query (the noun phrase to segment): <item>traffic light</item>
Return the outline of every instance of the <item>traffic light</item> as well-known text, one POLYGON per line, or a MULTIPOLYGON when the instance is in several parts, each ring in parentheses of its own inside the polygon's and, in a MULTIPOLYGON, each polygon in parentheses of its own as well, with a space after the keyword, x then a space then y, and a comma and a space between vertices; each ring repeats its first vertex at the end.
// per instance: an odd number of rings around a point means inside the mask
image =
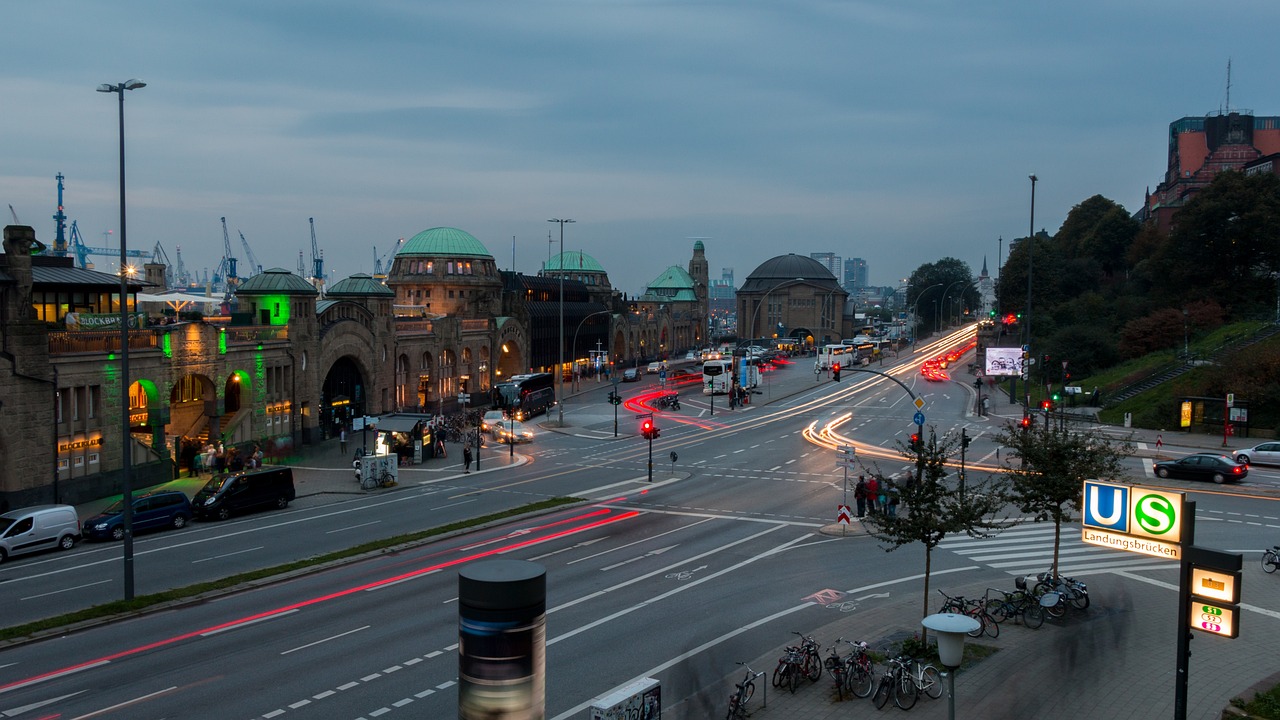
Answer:
POLYGON ((962 448, 968 448, 973 438, 969 437, 966 429, 962 428, 962 437, 961 435, 962 448))
POLYGON ((833 377, 833 381, 840 381, 840 367, 839 363, 833 363, 832 367, 833 377))
POLYGON ((1043 399, 1040 406, 1043 412, 1050 412, 1053 408, 1053 400, 1049 399, 1043 399))
POLYGON ((641 432, 643 437, 649 440, 657 439, 660 435, 660 431, 651 419, 646 419, 642 421, 641 432))
POLYGON ((1031 419, 1029 415, 1024 415, 1020 422, 1020 427, 1024 430, 1030 429, 1031 424, 1031 419))
POLYGON ((621 398, 619 394, 611 391, 608 397, 608 401, 610 404, 617 405, 621 404, 621 398))
POLYGON ((910 449, 913 451, 917 451, 921 450, 921 439, 919 433, 912 433, 910 436, 910 449))

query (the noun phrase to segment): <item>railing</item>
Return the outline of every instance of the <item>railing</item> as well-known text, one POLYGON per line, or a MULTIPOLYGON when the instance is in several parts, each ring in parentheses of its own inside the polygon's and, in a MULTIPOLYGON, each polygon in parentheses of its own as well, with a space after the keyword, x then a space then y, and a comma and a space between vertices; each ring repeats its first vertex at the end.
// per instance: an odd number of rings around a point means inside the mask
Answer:
MULTIPOLYGON (((78 353, 100 353, 119 352, 121 345, 121 333, 117 331, 51 331, 48 335, 48 347, 51 355, 78 353)), ((129 330, 128 335, 129 350, 152 349, 158 346, 157 333, 151 330, 129 330)))
POLYGON ((462 319, 461 324, 462 332, 487 332, 489 329, 489 319, 462 319))
POLYGON ((433 321, 413 318, 403 318, 397 317, 395 320, 395 326, 397 333, 422 333, 431 334, 434 332, 433 327, 433 321))
POLYGON ((221 328, 220 332, 224 333, 228 345, 255 344, 263 342, 280 341, 288 341, 288 332, 286 326, 239 326, 221 328))

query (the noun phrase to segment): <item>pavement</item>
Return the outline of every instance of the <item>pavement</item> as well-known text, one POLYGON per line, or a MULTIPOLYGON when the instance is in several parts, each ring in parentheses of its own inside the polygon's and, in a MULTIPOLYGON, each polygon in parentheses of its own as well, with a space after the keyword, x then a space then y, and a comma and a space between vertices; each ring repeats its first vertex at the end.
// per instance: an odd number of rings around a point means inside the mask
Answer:
MULTIPOLYGON (((1176 589, 1129 575, 1101 574, 1087 577, 1093 605, 1034 631, 1006 620, 997 639, 968 640, 991 650, 991 654, 956 673, 957 716, 969 718, 1167 718, 1173 714, 1176 589)), ((1220 718, 1233 697, 1252 686, 1260 689, 1280 683, 1276 649, 1259 635, 1244 633, 1235 641, 1199 636, 1193 643, 1188 718, 1220 718)), ((886 652, 920 629, 922 594, 914 581, 857 588, 817 626, 788 628, 812 634, 827 648, 838 637, 863 641, 886 652), (871 596, 888 592, 888 598, 871 596)), ((788 719, 820 720, 899 712, 891 703, 879 712, 867 699, 837 699, 827 675, 815 683, 804 682, 795 694, 769 687, 768 675, 757 680, 757 692, 749 707, 749 717, 757 720, 788 719)), ((293 466, 299 503, 325 503, 342 496, 394 492, 395 488, 361 491, 352 470, 350 453, 341 452, 337 439, 308 447, 286 461, 293 466)), ((1225 452, 1258 443, 1255 439, 1213 436, 1100 426, 1101 431, 1130 438, 1144 457, 1210 450, 1225 452)), ((726 658, 720 658, 724 675, 693 699, 666 709, 672 718, 722 717, 728 695, 743 672, 726 658)), ((613 408, 572 413, 560 427, 554 409, 539 423, 545 430, 613 441, 613 408)), ((810 372, 790 373, 745 408, 716 407, 716 414, 744 413, 814 387, 810 372)), ((405 476, 461 475, 461 448, 450 444, 447 457, 400 469, 405 476)), ((520 450, 490 444, 481 452, 479 472, 496 472, 524 462, 520 450)), ((983 595, 989 582, 974 582, 961 572, 934 577, 931 587, 971 597, 983 595)), ((830 525, 822 531, 859 544, 876 543, 856 519, 851 526, 830 525)), ((1022 407, 997 394, 988 421, 1015 421, 1022 417, 1022 407)), ((910 712, 921 718, 946 717, 948 697, 935 700, 922 697, 910 712)), ((779 636, 777 648, 762 657, 745 659, 752 668, 770 671, 792 635, 779 636)), ((209 477, 177 479, 158 487, 179 489, 193 495, 209 477)), ((564 400, 599 390, 602 399, 613 384, 586 381, 564 400)), ((620 437, 635 436, 633 413, 622 408, 618 413, 620 437)), ((82 518, 92 515, 115 498, 107 498, 77 506, 82 518)), ((1274 617, 1246 619, 1258 625, 1277 622, 1280 613, 1263 610, 1274 617)), ((1089 409, 1077 409, 1078 422, 1090 422, 1089 409)), ((361 443, 359 434, 352 436, 350 452, 361 443)), ((1165 579, 1170 573, 1147 573, 1165 579)))

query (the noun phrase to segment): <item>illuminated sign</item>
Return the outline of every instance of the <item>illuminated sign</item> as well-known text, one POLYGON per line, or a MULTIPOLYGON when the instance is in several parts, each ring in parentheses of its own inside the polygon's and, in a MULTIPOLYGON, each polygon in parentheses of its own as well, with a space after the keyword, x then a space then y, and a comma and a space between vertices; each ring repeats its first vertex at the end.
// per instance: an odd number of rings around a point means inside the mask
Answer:
POLYGON ((104 443, 104 439, 100 434, 86 438, 82 438, 58 443, 58 453, 67 453, 102 446, 104 443))
POLYGON ((1239 629, 1236 612, 1237 608, 1230 606, 1222 606, 1200 602, 1193 602, 1188 625, 1193 629, 1227 638, 1236 638, 1239 634, 1239 629))
MULTIPOLYGON (((1174 544, 1181 543, 1183 494, 1149 489, 1144 487, 1085 480, 1083 488, 1082 523, 1086 531, 1084 542, 1089 542, 1088 530, 1108 531, 1174 544)), ((1092 543, 1113 546, 1111 543, 1092 543)))
POLYGON ((1186 428, 1191 426, 1192 416, 1192 403, 1189 401, 1183 401, 1180 406, 1180 426, 1186 428))
POLYGON ((1094 529, 1085 526, 1082 533, 1082 541, 1086 543, 1119 550, 1138 553, 1171 560, 1180 560, 1182 556, 1181 545, 1126 534, 1094 529))
POLYGON ((1240 599, 1240 593, 1239 572, 1233 573, 1199 567, 1192 567, 1192 579, 1191 594, 1200 598, 1231 604, 1237 604, 1240 599))

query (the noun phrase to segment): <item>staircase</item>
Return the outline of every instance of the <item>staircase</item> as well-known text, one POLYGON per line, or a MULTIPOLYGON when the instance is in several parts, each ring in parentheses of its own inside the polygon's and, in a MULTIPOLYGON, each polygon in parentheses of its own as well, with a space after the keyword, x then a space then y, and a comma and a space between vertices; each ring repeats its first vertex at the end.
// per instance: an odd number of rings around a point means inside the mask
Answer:
POLYGON ((1216 364, 1230 353, 1234 353, 1272 337, 1280 333, 1280 324, 1269 324, 1251 335, 1237 340, 1231 340, 1212 350, 1205 359, 1196 361, 1185 359, 1155 370, 1152 374, 1109 395, 1104 403, 1104 407, 1111 407, 1171 380, 1202 364, 1216 364))

